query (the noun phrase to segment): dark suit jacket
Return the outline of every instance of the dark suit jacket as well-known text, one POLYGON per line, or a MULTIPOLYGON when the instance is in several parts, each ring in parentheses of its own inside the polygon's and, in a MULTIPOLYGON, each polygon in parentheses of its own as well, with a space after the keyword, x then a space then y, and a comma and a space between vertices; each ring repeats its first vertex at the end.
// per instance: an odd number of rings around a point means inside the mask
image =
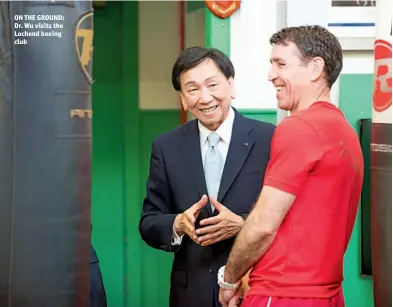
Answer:
MULTIPOLYGON (((152 147, 150 171, 147 183, 147 194, 144 200, 139 229, 142 239, 153 248, 175 253, 171 276, 170 307, 207 307, 218 306, 218 296, 217 273, 220 267, 226 263, 234 238, 219 242, 211 246, 203 247, 196 244, 185 234, 180 247, 171 245, 174 220, 177 214, 182 213, 199 200, 203 194, 208 194, 205 182, 197 121, 193 120, 179 127, 156 138, 152 147)), ((270 153, 270 146, 274 125, 245 118, 235 110, 235 116, 232 135, 219 190, 218 201, 238 215, 244 215, 248 214, 261 191, 264 176, 270 153)), ((212 215, 208 204, 200 213, 196 225, 197 229, 201 220, 212 215)))

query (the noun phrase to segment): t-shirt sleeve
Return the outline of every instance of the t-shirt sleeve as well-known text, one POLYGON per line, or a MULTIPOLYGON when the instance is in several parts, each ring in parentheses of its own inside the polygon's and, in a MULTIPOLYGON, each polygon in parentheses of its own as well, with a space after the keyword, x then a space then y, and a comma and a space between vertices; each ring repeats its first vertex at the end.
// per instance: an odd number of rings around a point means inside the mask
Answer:
POLYGON ((292 116, 283 120, 276 128, 273 137, 271 146, 270 159, 265 176, 264 185, 270 186, 294 195, 298 195, 306 181, 309 174, 321 158, 323 153, 323 145, 317 133, 309 124, 299 117, 292 116))

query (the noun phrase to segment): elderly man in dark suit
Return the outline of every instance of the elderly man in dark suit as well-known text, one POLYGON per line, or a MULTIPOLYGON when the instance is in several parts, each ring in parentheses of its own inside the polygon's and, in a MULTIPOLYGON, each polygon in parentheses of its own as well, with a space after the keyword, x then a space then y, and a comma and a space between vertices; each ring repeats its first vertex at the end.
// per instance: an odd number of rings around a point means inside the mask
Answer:
MULTIPOLYGON (((218 297, 217 272, 226 262, 235 237, 240 230, 246 217, 260 193, 270 152, 270 144, 274 128, 271 124, 245 118, 230 106, 234 95, 234 69, 230 59, 218 50, 199 47, 192 47, 185 50, 178 56, 172 71, 172 82, 175 89, 179 92, 183 107, 197 118, 156 138, 152 147, 150 173, 147 182, 147 194, 144 200, 139 229, 143 240, 151 247, 174 253, 174 259, 171 276, 170 307, 219 307, 218 297)), ((257 100, 264 95, 256 90, 257 100)))

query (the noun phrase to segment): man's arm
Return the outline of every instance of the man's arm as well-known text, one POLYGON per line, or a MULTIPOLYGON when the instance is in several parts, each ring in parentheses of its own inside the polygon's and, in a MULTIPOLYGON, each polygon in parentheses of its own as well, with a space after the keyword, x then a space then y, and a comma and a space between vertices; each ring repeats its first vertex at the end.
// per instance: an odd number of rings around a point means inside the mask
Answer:
POLYGON ((307 179, 309 174, 323 155, 324 147, 317 132, 305 120, 291 115, 280 123, 275 130, 272 142, 270 159, 267 173, 265 174, 264 185, 260 196, 254 208, 248 217, 242 230, 238 236, 229 258, 224 274, 225 281, 231 283, 238 282, 243 275, 265 254, 273 242, 281 224, 307 179))
POLYGON ((150 171, 146 186, 147 193, 143 203, 143 206, 139 225, 139 229, 142 239, 150 246, 154 248, 164 250, 170 252, 175 252, 180 247, 172 244, 173 235, 173 224, 177 214, 171 213, 169 188, 167 180, 165 167, 162 154, 158 139, 153 142, 150 163, 150 171))
POLYGON ((294 195, 290 194, 269 186, 264 186, 260 196, 255 206, 249 215, 245 223, 234 244, 225 269, 225 281, 229 283, 237 283, 247 272, 265 253, 269 248, 273 242, 277 232, 282 222, 295 199, 294 195))

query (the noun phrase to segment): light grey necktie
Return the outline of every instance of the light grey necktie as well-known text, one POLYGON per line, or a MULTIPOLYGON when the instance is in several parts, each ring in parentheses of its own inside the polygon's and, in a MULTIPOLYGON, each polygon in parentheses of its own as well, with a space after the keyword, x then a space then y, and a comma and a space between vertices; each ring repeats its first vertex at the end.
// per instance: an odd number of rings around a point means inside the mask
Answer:
MULTIPOLYGON (((223 159, 217 147, 220 140, 219 134, 213 132, 208 135, 208 149, 205 155, 205 161, 204 168, 205 178, 207 186, 209 196, 213 196, 216 200, 217 199, 221 178, 223 170, 223 159)), ((214 211, 214 207, 212 205, 212 211, 214 211)))

